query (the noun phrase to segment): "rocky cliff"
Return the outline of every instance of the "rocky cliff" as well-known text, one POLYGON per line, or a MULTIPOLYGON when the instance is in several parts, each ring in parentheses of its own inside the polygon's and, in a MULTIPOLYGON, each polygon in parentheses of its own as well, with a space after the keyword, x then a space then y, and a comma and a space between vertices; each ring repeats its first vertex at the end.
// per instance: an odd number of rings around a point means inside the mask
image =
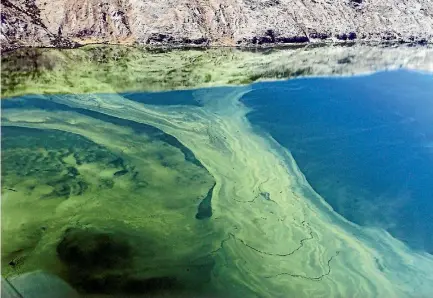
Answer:
POLYGON ((158 45, 204 46, 212 45, 247 46, 312 42, 361 41, 381 41, 419 43, 433 43, 433 1, 429 0, 108 0, 2 0, 1 25, 1 41, 3 50, 24 46, 43 46, 70 47, 81 44, 96 43, 110 43, 158 45))

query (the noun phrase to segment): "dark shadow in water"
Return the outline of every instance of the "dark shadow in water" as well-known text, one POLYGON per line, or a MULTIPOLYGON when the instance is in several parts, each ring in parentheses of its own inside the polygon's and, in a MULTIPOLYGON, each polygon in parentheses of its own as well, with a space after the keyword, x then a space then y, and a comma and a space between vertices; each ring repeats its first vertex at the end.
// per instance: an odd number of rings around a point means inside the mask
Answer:
POLYGON ((214 184, 209 190, 205 198, 200 202, 197 213, 195 217, 199 220, 210 218, 212 215, 212 209, 211 202, 212 198, 213 190, 216 184, 214 184))
POLYGON ((156 105, 187 105, 200 106, 199 102, 195 100, 193 94, 194 90, 175 90, 177 91, 153 92, 138 92, 120 93, 121 96, 130 100, 141 103, 145 104, 156 105))
MULTIPOLYGON (((67 268, 67 280, 81 292, 103 294, 135 295, 144 294, 151 296, 164 293, 172 295, 181 294, 192 289, 191 286, 203 284, 209 281, 209 275, 214 263, 213 258, 208 258, 199 264, 185 265, 184 277, 174 270, 171 275, 164 275, 149 277, 144 277, 149 272, 136 272, 132 270, 134 262, 135 248, 126 235, 115 233, 106 232, 90 228, 67 228, 56 248, 58 257, 67 268), (188 275, 194 276, 194 281, 188 280, 188 275)), ((140 250, 152 250, 152 243, 147 247, 139 247, 140 250)))

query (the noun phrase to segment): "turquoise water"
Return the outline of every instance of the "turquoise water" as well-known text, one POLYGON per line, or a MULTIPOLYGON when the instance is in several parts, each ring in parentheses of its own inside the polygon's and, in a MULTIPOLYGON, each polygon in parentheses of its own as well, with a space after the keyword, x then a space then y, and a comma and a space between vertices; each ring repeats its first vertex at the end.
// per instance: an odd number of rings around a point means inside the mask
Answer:
POLYGON ((394 236, 413 248, 433 253, 433 165, 433 76, 407 71, 382 72, 367 76, 340 78, 314 78, 254 84, 253 91, 245 95, 241 101, 253 110, 247 117, 256 127, 268 133, 291 152, 304 175, 315 190, 339 213, 351 221, 361 225, 384 228, 394 236))

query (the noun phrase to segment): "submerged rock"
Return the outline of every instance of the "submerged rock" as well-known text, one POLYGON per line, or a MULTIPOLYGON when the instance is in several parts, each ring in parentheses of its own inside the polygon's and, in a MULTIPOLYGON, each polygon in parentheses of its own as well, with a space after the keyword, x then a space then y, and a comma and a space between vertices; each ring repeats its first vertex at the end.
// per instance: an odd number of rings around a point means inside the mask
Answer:
POLYGON ((54 275, 40 271, 36 271, 27 273, 7 279, 7 280, 2 277, 1 288, 2 286, 2 297, 13 298, 17 297, 32 298, 42 297, 41 295, 46 298, 55 298, 59 297, 68 298, 76 298, 80 297, 78 293, 68 285, 65 281, 54 275))

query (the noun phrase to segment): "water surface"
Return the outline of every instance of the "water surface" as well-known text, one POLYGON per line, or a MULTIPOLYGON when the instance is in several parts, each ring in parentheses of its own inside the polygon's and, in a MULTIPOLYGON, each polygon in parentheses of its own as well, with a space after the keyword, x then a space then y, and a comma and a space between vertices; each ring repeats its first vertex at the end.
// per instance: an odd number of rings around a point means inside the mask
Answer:
POLYGON ((433 138, 433 76, 407 71, 393 71, 364 76, 340 78, 312 78, 287 81, 255 84, 252 91, 241 100, 255 111, 248 114, 248 119, 270 134, 291 152, 304 175, 315 190, 339 213, 351 221, 361 225, 383 228, 413 248, 433 252, 433 138))
POLYGON ((34 270, 44 270, 58 275, 84 294, 145 295, 217 297, 427 297, 433 290, 433 257, 425 252, 431 251, 432 177, 432 76, 397 70, 361 77, 301 79, 248 85, 165 92, 75 93, 67 86, 59 86, 70 94, 29 95, 2 100, 2 272, 9 278, 34 270))

